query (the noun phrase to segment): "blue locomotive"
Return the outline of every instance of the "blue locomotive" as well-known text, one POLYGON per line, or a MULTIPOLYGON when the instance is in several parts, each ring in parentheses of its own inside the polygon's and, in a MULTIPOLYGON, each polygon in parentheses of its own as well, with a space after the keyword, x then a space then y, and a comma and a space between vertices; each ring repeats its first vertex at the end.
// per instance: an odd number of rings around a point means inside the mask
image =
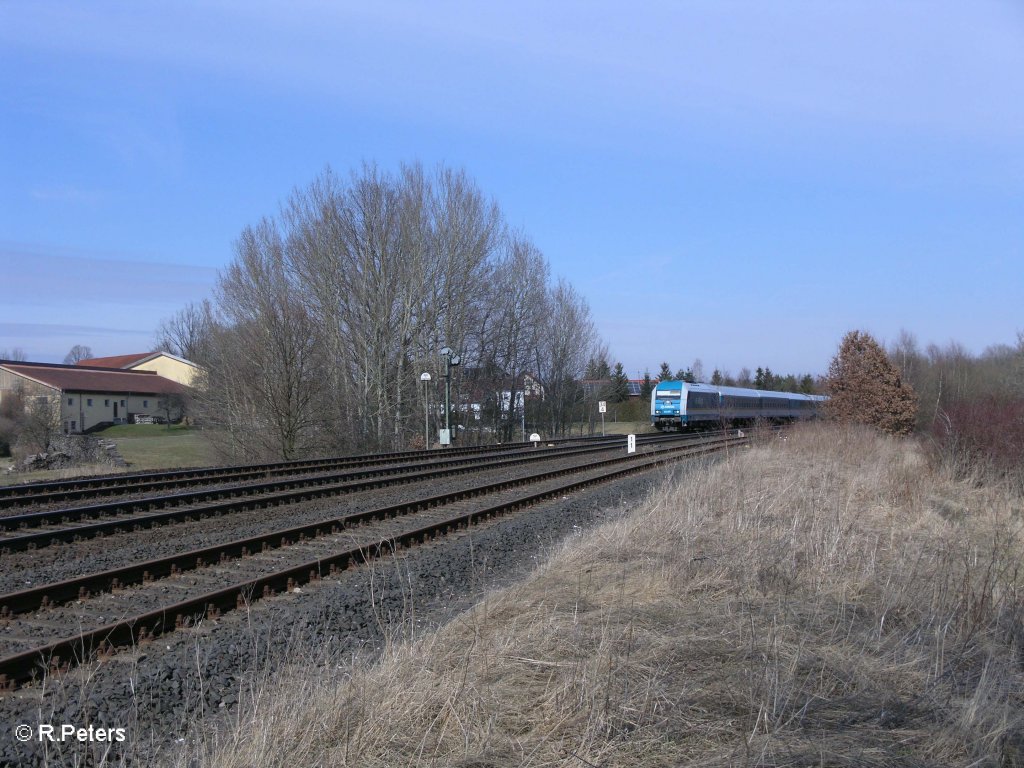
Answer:
POLYGON ((750 423, 760 419, 779 422, 809 419, 817 415, 818 407, 827 397, 787 392, 764 391, 746 388, 687 383, 682 381, 660 381, 651 394, 651 418, 653 426, 662 431, 680 429, 750 423))

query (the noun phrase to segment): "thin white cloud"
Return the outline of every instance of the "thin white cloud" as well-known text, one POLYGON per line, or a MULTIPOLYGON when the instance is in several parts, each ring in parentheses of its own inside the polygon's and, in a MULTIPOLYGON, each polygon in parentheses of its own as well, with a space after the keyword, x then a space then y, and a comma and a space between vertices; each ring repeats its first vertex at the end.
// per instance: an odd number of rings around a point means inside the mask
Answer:
POLYGON ((60 184, 51 186, 37 186, 30 191, 30 195, 33 199, 48 202, 58 202, 78 204, 94 204, 103 200, 103 193, 97 190, 83 189, 71 184, 60 184))
POLYGON ((513 5, 450 3, 298 4, 185 2, 166 8, 105 2, 7 6, 0 39, 15 49, 70 51, 236 79, 304 94, 350 96, 443 119, 446 115, 483 124, 516 114, 550 122, 581 108, 599 120, 658 119, 677 129, 696 122, 810 121, 832 125, 971 137, 988 142, 1020 138, 1024 121, 1024 79, 1008 76, 1024 70, 1024 17, 1007 2, 865 2, 853 4, 737 3, 723 1, 710 4, 653 3, 637 7, 611 3, 517 3, 513 5))

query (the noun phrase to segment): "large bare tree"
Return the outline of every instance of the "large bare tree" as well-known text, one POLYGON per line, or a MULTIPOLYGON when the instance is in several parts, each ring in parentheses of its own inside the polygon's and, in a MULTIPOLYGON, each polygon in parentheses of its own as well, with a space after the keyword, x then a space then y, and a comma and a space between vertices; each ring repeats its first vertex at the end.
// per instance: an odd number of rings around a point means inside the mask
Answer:
POLYGON ((248 441, 260 451, 288 455, 316 450, 401 448, 421 432, 425 413, 419 374, 429 372, 437 383, 445 371, 440 348, 456 349, 463 363, 453 372, 453 419, 469 420, 468 402, 482 396, 479 385, 471 391, 463 379, 479 384, 481 370, 490 378, 483 395, 510 403, 497 411, 493 427, 502 437, 510 437, 524 372, 529 371, 550 381, 555 400, 544 399, 544 422, 564 431, 572 416, 573 387, 595 333, 586 304, 564 281, 552 286, 543 254, 522 235, 509 235, 499 209, 464 172, 441 167, 429 172, 415 163, 390 174, 368 164, 343 179, 328 168, 306 187, 293 192, 278 215, 242 232, 234 261, 221 277, 217 297, 208 312, 189 307, 164 326, 165 338, 176 340, 198 325, 208 394, 198 408, 201 417, 218 423, 224 443, 242 452, 245 432, 256 429, 262 437, 248 441))
POLYGON ((271 221, 267 220, 245 230, 238 241, 236 258, 222 276, 218 290, 218 301, 225 325, 210 337, 206 376, 197 399, 204 420, 219 426, 229 436, 232 451, 249 459, 275 455, 287 460, 307 452, 316 445, 317 407, 321 386, 315 324, 305 306, 304 297, 285 269, 283 240, 271 221))

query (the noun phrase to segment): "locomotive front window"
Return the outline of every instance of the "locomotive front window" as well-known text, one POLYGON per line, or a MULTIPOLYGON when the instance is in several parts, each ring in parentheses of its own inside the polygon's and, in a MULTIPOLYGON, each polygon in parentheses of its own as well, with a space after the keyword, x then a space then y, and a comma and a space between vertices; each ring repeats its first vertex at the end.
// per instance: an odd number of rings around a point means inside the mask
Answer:
POLYGON ((663 390, 659 391, 657 395, 658 399, 671 400, 679 400, 681 397, 681 391, 673 390, 663 390))

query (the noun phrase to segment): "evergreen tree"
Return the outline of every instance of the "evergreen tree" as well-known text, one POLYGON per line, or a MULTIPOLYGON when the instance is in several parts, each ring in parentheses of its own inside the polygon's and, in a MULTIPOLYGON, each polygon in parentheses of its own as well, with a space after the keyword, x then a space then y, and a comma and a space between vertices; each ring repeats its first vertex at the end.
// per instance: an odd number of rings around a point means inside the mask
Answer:
POLYGON ((716 368, 713 372, 711 378, 710 382, 712 385, 721 386, 725 384, 725 380, 720 370, 716 368))
POLYGON ((649 371, 645 370, 643 381, 641 388, 641 398, 645 401, 649 400, 654 388, 654 384, 649 371))
POLYGON ((584 377, 589 380, 600 380, 609 379, 611 375, 611 369, 607 360, 602 354, 597 357, 592 357, 589 359, 584 372, 584 377))
POLYGON ((619 403, 627 401, 629 396, 628 383, 628 379, 624 372, 621 362, 615 364, 614 370, 611 376, 611 382, 609 400, 614 403, 619 403))
POLYGON ((659 373, 657 378, 658 382, 672 380, 672 375, 671 370, 667 362, 662 362, 659 373))
POLYGON ((917 394, 901 377, 899 370, 895 367, 879 344, 867 332, 851 331, 843 339, 839 349, 829 368, 828 387, 830 398, 826 404, 826 412, 833 418, 844 423, 853 422, 866 424, 892 434, 909 434, 914 427, 917 407, 917 394))

